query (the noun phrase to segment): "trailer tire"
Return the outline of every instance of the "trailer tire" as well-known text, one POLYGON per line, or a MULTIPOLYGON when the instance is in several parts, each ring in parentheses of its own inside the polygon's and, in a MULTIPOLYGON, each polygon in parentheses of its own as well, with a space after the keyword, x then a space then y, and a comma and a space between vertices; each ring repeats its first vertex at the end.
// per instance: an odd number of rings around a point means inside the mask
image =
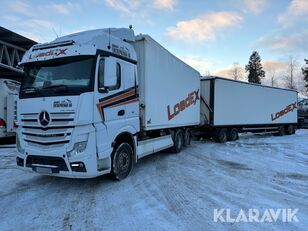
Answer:
POLYGON ((227 140, 229 141, 233 141, 237 140, 239 136, 238 135, 238 129, 236 128, 232 128, 228 133, 228 135, 227 140))
POLYGON ((277 136, 284 136, 286 134, 285 127, 286 126, 280 126, 278 129, 277 136))
POLYGON ((227 140, 228 132, 226 128, 222 128, 218 130, 216 135, 215 137, 215 141, 221 143, 225 143, 227 140))
POLYGON ((190 129, 186 129, 184 133, 184 147, 186 147, 190 145, 191 144, 191 140, 192 138, 190 129))
POLYGON ((287 128, 286 133, 287 135, 291 135, 295 134, 295 129, 293 125, 288 125, 287 128))
POLYGON ((181 152, 182 149, 184 144, 184 134, 182 130, 181 129, 177 129, 174 134, 173 139, 174 145, 171 149, 171 150, 173 153, 177 153, 181 152))
POLYGON ((114 151, 111 156, 112 160, 112 165, 111 174, 110 174, 113 179, 118 181, 122 180, 127 177, 130 173, 133 167, 133 150, 131 146, 127 143, 121 143, 119 146, 115 147, 114 151))

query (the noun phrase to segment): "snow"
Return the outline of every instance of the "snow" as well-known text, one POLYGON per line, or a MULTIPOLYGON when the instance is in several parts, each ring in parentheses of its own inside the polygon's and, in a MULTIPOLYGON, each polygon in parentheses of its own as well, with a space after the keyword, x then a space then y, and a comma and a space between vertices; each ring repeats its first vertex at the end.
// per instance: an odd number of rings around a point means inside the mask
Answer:
POLYGON ((308 220, 308 130, 298 130, 296 135, 280 137, 276 137, 269 135, 242 135, 239 141, 222 144, 218 144, 207 141, 194 141, 191 146, 178 154, 173 154, 165 152, 150 156, 140 160, 129 177, 121 182, 114 182, 105 177, 88 180, 78 180, 49 177, 21 171, 15 165, 14 148, 1 148, 0 153, 0 230, 78 230, 223 230, 227 229, 242 230, 307 230, 308 220), (229 208, 236 214, 242 209, 298 208, 297 218, 300 222, 284 223, 280 221, 273 223, 214 223, 213 218, 213 211, 214 209, 229 208))

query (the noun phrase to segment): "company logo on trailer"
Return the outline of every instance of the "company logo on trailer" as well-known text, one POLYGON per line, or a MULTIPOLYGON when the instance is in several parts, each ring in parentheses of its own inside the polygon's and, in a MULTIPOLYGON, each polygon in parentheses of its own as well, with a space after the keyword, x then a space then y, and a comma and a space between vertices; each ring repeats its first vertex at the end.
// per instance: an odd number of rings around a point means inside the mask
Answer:
POLYGON ((200 100, 199 95, 199 89, 196 91, 192 91, 194 92, 189 93, 187 98, 181 101, 173 106, 173 112, 171 112, 170 105, 167 106, 168 116, 168 120, 172 120, 174 117, 178 115, 183 111, 192 105, 195 105, 198 100, 200 100))
POLYGON ((66 52, 67 48, 65 49, 58 49, 52 50, 45 52, 40 53, 35 55, 30 54, 29 60, 30 59, 37 58, 41 57, 52 56, 66 55, 66 52))
POLYGON ((293 103, 289 105, 284 109, 279 112, 278 111, 275 115, 271 114, 271 118, 273 122, 274 121, 283 116, 289 113, 289 112, 293 112, 295 108, 296 110, 297 106, 296 102, 294 103, 293 103))

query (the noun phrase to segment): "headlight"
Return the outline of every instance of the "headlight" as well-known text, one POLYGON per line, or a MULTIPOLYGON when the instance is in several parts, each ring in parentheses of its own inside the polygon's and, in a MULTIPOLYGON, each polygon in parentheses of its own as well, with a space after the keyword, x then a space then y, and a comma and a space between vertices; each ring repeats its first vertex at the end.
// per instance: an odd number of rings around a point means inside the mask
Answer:
POLYGON ((18 152, 24 154, 24 149, 22 148, 21 147, 18 135, 16 135, 16 147, 18 152))
POLYGON ((71 151, 67 152, 67 156, 70 157, 74 156, 80 153, 84 152, 87 146, 87 141, 82 141, 84 142, 79 142, 75 143, 73 149, 71 151))

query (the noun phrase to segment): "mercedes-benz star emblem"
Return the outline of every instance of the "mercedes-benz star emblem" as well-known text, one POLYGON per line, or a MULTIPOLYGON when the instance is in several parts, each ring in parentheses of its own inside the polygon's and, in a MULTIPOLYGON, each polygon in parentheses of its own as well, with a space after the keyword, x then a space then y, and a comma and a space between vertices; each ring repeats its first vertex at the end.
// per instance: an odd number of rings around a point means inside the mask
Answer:
POLYGON ((45 127, 49 124, 50 120, 50 117, 48 113, 49 112, 43 111, 39 114, 39 121, 42 126, 45 127))

